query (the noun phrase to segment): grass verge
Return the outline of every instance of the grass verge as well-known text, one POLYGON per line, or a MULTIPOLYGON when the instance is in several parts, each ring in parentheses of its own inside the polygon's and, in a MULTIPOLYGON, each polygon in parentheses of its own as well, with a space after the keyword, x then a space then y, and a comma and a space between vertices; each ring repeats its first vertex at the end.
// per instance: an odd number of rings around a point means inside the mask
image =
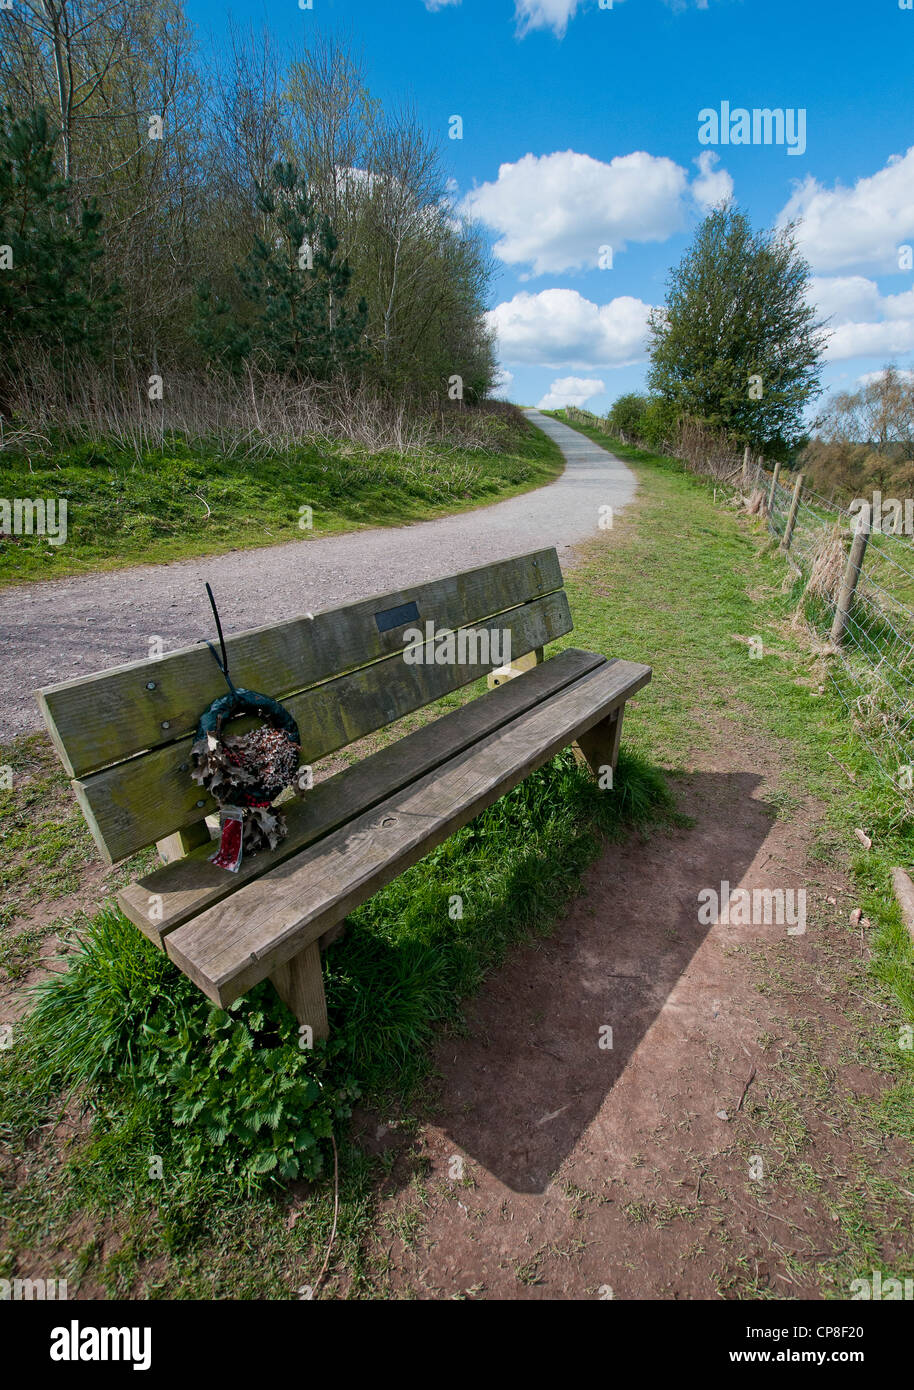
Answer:
POLYGON ((0 454, 0 499, 67 500, 67 534, 65 544, 51 544, 46 535, 0 535, 0 587, 30 581, 271 545, 367 527, 402 524, 485 505, 546 484, 559 475, 564 465, 559 448, 518 414, 490 426, 499 433, 499 449, 490 451, 429 447, 419 455, 369 454, 353 446, 309 445, 280 456, 243 459, 211 455, 177 438, 164 453, 147 454, 139 464, 133 454, 102 443, 65 448, 48 457, 0 454))
MULTIPOLYGON (((822 1064, 822 1035, 814 1019, 799 1017, 784 1061, 783 1113, 756 1114, 784 1147, 791 1179, 804 1182, 827 1203, 845 1249, 816 1260, 816 1279, 825 1294, 881 1266, 885 1274, 914 1273, 909 1216, 914 1162, 914 946, 891 889, 891 867, 914 865, 914 830, 900 798, 854 728, 803 617, 803 581, 792 580, 763 523, 722 506, 719 491, 674 460, 629 446, 588 427, 573 426, 626 461, 642 484, 636 514, 618 519, 614 545, 600 548, 569 582, 577 643, 653 664, 654 680, 629 707, 624 732, 629 748, 645 752, 673 776, 687 768, 695 751, 715 747, 721 722, 764 735, 781 751, 780 814, 786 817, 811 797, 825 810, 812 853, 825 881, 829 865, 848 872, 869 925, 864 959, 854 942, 825 950, 815 978, 826 1008, 845 1013, 854 1042, 842 1061, 872 1069, 883 1078, 875 1096, 839 1103, 822 1064), (810 1142, 815 1112, 827 1131, 844 1134, 850 1146, 847 1173, 818 1171, 810 1142), (879 1163, 900 1143, 908 1179, 891 1181, 879 1163), (874 843, 868 852, 853 837, 855 827, 864 828, 874 843), (763 659, 751 658, 748 637, 761 638, 763 659), (892 1268, 885 1265, 885 1249, 894 1249, 892 1268)), ((755 962, 773 991, 788 989, 788 947, 775 959, 755 962)), ((721 1289, 725 1296, 760 1296, 748 1283, 739 1291, 721 1289)), ((837 931, 857 934, 844 920, 837 931)))
POLYGON ((576 646, 601 641, 611 650, 654 664, 655 676, 626 723, 626 734, 664 766, 676 766, 691 747, 707 746, 707 729, 716 712, 742 708, 751 714, 757 727, 789 743, 791 753, 784 775, 795 796, 814 796, 829 806, 830 846, 836 853, 853 841, 853 827, 866 827, 874 848, 852 850, 849 860, 866 914, 876 923, 874 971, 890 981, 908 1020, 914 1023, 914 948, 891 890, 891 866, 914 864, 914 827, 903 803, 849 720, 847 709, 827 679, 818 649, 810 646, 804 624, 796 621, 804 582, 792 580, 761 523, 720 507, 713 488, 675 461, 624 444, 587 427, 574 427, 625 460, 645 484, 636 527, 622 521, 626 540, 573 577, 576 646), (752 659, 746 640, 760 637, 764 659, 752 659))

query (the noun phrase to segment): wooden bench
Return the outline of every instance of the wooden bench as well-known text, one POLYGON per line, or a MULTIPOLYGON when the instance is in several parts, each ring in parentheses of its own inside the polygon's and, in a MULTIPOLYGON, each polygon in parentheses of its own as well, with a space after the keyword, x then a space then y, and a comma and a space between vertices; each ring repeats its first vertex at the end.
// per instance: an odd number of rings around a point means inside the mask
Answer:
POLYGON ((328 1035, 319 946, 348 913, 572 742, 594 770, 615 766, 625 701, 651 679, 650 667, 570 648, 543 662, 543 648, 573 629, 556 550, 543 550, 325 612, 239 633, 225 640, 233 682, 279 698, 297 720, 302 738, 302 763, 308 765, 486 675, 491 687, 483 694, 301 793, 284 805, 289 833, 276 850, 244 858, 237 875, 208 862, 215 848, 205 819, 218 808, 190 778, 190 749, 199 715, 226 687, 210 649, 201 644, 38 691, 39 706, 100 851, 112 864, 156 843, 165 864, 118 893, 119 908, 215 1002, 225 1007, 266 977, 314 1039, 328 1035), (506 670, 498 638, 510 637, 511 663, 506 670), (442 633, 457 633, 449 653, 442 633))

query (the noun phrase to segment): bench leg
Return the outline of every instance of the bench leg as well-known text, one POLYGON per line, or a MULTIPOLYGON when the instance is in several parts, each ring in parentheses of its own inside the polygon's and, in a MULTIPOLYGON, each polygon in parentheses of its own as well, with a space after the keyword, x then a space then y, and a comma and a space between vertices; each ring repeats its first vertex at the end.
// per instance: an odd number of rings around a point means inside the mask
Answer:
POLYGON ((614 771, 617 764, 624 710, 624 705, 582 735, 577 742, 577 748, 594 775, 599 778, 601 768, 609 767, 614 771))
POLYGON ((210 840, 210 834, 205 818, 155 843, 162 862, 168 864, 185 857, 194 849, 210 840))
POLYGON ((319 941, 314 941, 290 961, 280 967, 269 977, 281 998, 302 1025, 310 1025, 314 1040, 328 1038, 329 1028, 324 990, 319 941))
POLYGON ((487 679, 487 686, 490 690, 520 675, 525 671, 531 669, 542 662, 544 658, 544 648, 539 648, 523 656, 513 659, 509 665, 497 668, 490 673, 487 679))

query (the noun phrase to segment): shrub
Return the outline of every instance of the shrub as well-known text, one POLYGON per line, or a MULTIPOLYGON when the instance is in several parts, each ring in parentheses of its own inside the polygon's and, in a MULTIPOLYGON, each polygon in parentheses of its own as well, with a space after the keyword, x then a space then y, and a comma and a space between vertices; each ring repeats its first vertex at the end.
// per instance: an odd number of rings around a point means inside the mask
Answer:
POLYGON ((346 1117, 355 1090, 345 1085, 323 1086, 329 1051, 320 1045, 311 1052, 299 1049, 297 1023, 270 994, 270 1014, 284 1013, 280 1030, 268 1032, 263 995, 268 986, 253 991, 229 1011, 210 1005, 193 985, 120 914, 106 909, 94 920, 70 962, 69 969, 37 987, 37 1005, 27 1025, 36 1083, 68 1090, 90 1084, 103 1092, 125 1088, 140 1108, 153 1102, 184 1166, 198 1172, 217 1171, 251 1192, 268 1179, 314 1178, 323 1170, 319 1140, 329 1138, 334 1119, 346 1117))
POLYGON ((623 434, 629 436, 640 437, 640 423, 649 403, 647 396, 636 393, 628 393, 616 399, 607 416, 607 426, 612 434, 623 434))
POLYGON ((636 432, 638 437, 655 450, 661 450, 675 437, 677 429, 677 410, 673 404, 658 397, 650 398, 638 422, 636 432))

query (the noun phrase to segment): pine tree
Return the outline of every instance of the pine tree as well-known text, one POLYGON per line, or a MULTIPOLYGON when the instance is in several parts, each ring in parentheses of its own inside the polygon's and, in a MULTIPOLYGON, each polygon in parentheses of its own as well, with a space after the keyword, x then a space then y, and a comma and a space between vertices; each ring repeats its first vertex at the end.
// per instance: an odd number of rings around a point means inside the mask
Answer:
POLYGON ((276 164, 268 185, 258 187, 257 207, 270 229, 268 237, 257 236, 244 264, 237 271, 240 302, 234 308, 227 298, 216 296, 208 283, 198 287, 195 335, 210 358, 234 367, 249 357, 271 371, 320 380, 356 370, 363 360, 362 340, 368 311, 363 299, 353 313, 346 302, 351 276, 349 264, 339 256, 339 243, 327 217, 317 213, 302 176, 293 164, 276 164))
POLYGON ((102 216, 94 203, 84 203, 77 216, 71 211, 67 185, 58 175, 55 164, 55 136, 42 109, 36 109, 23 119, 17 119, 9 107, 0 112, 0 384, 10 371, 13 358, 34 346, 52 350, 78 348, 93 354, 100 347, 117 303, 117 287, 103 285, 96 266, 104 251, 101 233, 102 216))

